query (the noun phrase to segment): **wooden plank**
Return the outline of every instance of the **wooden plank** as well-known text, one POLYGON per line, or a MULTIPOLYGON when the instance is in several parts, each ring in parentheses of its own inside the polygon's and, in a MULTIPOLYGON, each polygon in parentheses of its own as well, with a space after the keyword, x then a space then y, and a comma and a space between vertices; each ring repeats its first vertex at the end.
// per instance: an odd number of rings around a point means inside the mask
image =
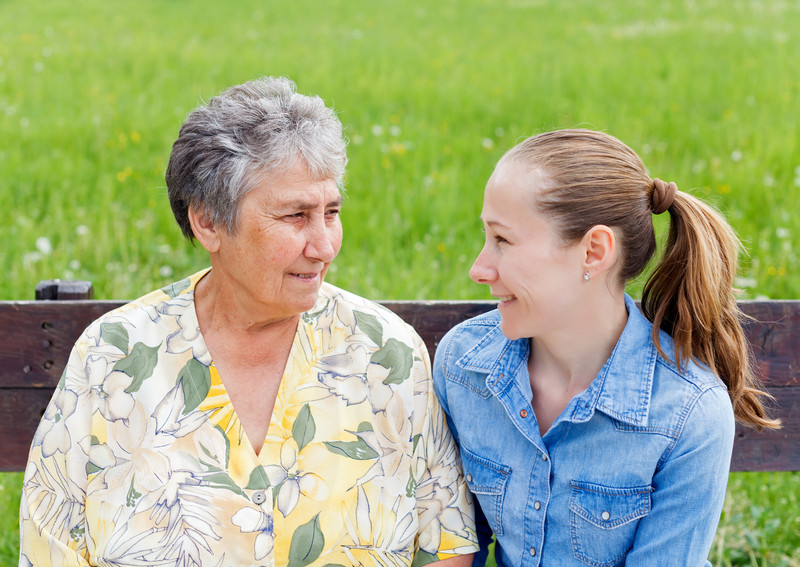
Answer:
POLYGON ((753 349, 759 371, 768 386, 800 386, 800 300, 774 301, 747 301, 740 303, 743 312, 753 319, 745 324, 745 331, 753 349))
POLYGON ((123 302, 81 300, 77 301, 48 301, 0 302, 0 327, 4 336, 0 342, 0 388, 21 388, 38 387, 53 388, 58 381, 74 343, 89 323, 123 302))
MULTIPOLYGON (((0 343, 0 387, 37 387, 56 384, 73 343, 88 324, 104 313, 122 304, 120 301, 30 301, 26 302, 0 302, 0 327, 6 336, 0 343)), ((742 302, 743 311, 756 319, 746 325, 745 330, 753 346, 758 367, 770 387, 800 385, 800 301, 742 302)), ((446 331, 459 322, 494 308, 494 302, 400 301, 386 301, 381 303, 396 312, 417 330, 425 341, 432 356, 439 341, 446 331)))
POLYGON ((731 471, 800 471, 800 387, 772 388, 771 393, 777 397, 778 403, 770 413, 783 421, 783 429, 758 432, 752 429, 737 424, 737 429, 731 466, 731 471))
POLYGON ((94 296, 92 282, 74 280, 66 281, 58 279, 40 281, 37 285, 35 291, 35 300, 68 300, 93 299, 94 296))
POLYGON ((0 434, 2 449, 0 453, 0 471, 24 471, 27 463, 27 457, 36 428, 52 396, 52 389, 34 388, 27 389, 0 389, 0 434))
POLYGON ((425 342, 432 361, 437 345, 446 332, 460 322, 491 310, 495 308, 497 302, 455 301, 430 301, 426 302, 416 301, 384 301, 380 303, 393 311, 413 327, 425 342))

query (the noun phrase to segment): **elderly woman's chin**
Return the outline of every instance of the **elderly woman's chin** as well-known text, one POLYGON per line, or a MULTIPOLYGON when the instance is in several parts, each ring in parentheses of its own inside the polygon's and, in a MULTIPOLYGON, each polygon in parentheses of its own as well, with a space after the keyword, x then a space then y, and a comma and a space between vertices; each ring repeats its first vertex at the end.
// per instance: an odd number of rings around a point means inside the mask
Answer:
POLYGON ((299 275, 291 274, 289 277, 292 284, 292 293, 287 299, 287 304, 296 306, 298 314, 312 309, 317 302, 319 291, 324 280, 327 269, 321 273, 309 278, 308 274, 299 275))

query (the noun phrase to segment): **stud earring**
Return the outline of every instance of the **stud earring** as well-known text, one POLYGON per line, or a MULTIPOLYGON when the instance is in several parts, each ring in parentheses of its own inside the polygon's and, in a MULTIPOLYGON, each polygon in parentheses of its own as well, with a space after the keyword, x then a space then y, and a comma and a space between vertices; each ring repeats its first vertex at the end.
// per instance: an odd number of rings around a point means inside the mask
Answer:
POLYGON ((583 279, 585 283, 589 283, 590 279, 588 271, 586 271, 585 273, 584 271, 583 279))

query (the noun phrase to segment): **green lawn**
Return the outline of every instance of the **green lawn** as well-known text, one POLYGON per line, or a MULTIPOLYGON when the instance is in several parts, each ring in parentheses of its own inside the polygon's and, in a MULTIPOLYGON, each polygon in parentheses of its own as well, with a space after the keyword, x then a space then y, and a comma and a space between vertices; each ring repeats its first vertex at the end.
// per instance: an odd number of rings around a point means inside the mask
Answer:
MULTIPOLYGON (((551 128, 582 126, 609 131, 638 150, 653 174, 711 201, 728 216, 747 248, 739 283, 744 297, 800 298, 800 214, 800 134, 796 102, 800 99, 800 3, 784 0, 564 2, 540 0, 453 0, 434 3, 373 0, 196 2, 0 1, 0 269, 0 299, 31 299, 39 279, 91 279, 97 298, 132 298, 206 266, 205 254, 183 242, 166 202, 163 173, 170 146, 187 111, 229 85, 265 74, 290 76, 304 93, 318 93, 337 108, 350 140, 344 248, 329 276, 331 282, 371 298, 487 298, 487 291, 469 281, 467 272, 482 243, 478 220, 484 183, 500 155, 522 137, 551 128)), ((800 565, 799 474, 735 474, 712 558, 715 565, 800 565)), ((19 474, 0 475, 1 563, 16 562, 19 474)))

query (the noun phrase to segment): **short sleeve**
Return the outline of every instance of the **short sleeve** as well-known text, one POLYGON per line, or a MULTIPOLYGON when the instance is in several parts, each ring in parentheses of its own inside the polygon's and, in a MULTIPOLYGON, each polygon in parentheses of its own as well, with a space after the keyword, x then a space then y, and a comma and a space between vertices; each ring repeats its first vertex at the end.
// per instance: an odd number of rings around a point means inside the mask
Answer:
POLYGON ((35 433, 24 477, 20 511, 20 565, 47 565, 82 566, 89 565, 85 557, 87 551, 85 537, 85 495, 88 478, 87 474, 88 456, 84 446, 89 434, 91 414, 91 399, 86 377, 86 362, 81 353, 89 338, 84 334, 73 349, 61 379, 35 433))
POLYGON ((417 554, 434 561, 476 552, 478 548, 475 530, 473 501, 463 474, 458 448, 447 424, 446 418, 434 390, 428 353, 423 341, 415 334, 415 362, 412 371, 415 382, 415 397, 422 397, 424 404, 414 404, 422 410, 419 425, 415 449, 416 462, 416 498, 419 522, 418 548, 417 554))

